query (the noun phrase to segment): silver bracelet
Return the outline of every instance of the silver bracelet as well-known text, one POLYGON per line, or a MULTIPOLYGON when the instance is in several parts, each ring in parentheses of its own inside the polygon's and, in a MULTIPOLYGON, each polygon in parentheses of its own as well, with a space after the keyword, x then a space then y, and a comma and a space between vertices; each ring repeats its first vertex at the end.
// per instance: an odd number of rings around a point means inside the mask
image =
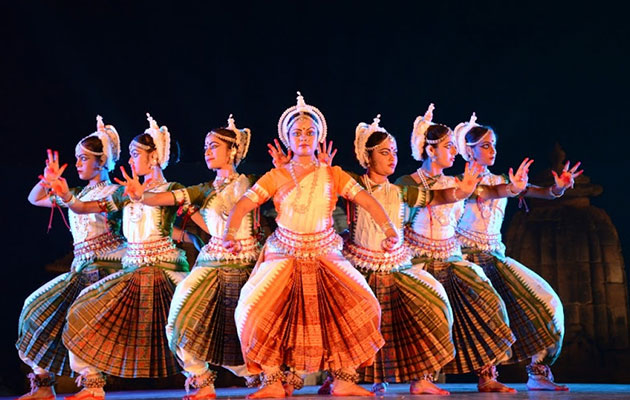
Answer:
POLYGON ((138 200, 136 200, 132 198, 131 199, 131 195, 129 198, 132 203, 142 203, 144 200, 144 191, 141 196, 138 200))
POLYGON ((75 203, 77 199, 73 193, 68 201, 61 199, 64 205, 69 207, 75 203))
POLYGON ((521 193, 519 192, 514 192, 510 186, 513 184, 511 183, 510 183, 506 185, 506 191, 509 197, 515 197, 519 195, 521 193))
POLYGON ((558 198, 562 196, 564 194, 564 190, 562 193, 558 194, 556 194, 553 190, 553 186, 554 185, 550 186, 548 190, 551 197, 552 196, 554 198, 558 198))

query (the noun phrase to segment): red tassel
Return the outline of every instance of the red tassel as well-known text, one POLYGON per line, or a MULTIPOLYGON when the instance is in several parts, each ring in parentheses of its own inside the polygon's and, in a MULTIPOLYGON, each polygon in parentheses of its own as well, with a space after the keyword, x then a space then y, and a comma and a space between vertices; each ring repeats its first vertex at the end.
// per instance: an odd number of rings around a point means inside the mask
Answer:
POLYGON ((519 196, 519 203, 518 205, 519 209, 523 208, 524 206, 525 212, 529 213, 529 209, 524 196, 519 196))
POLYGON ((51 209, 48 226, 47 231, 48 234, 52 226, 53 217, 55 208, 57 208, 59 211, 61 215, 62 219, 68 230, 71 230, 69 225, 61 208, 54 199, 51 199, 51 205, 52 203, 51 209))

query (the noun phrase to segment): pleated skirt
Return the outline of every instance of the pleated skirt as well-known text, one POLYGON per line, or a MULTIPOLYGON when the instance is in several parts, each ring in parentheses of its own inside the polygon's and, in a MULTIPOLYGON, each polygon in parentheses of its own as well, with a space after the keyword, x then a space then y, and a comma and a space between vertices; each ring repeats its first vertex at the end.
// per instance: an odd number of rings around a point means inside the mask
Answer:
POLYGON ((177 286, 170 309, 167 328, 170 334, 170 348, 174 352, 180 347, 195 357, 214 365, 235 367, 245 365, 234 319, 234 315, 241 289, 248 279, 254 264, 217 262, 196 266, 184 280, 177 286))
POLYGON ((511 357, 511 346, 516 339, 511 330, 505 304, 480 267, 467 261, 456 260, 452 261, 443 261, 423 257, 412 260, 413 264, 421 264, 423 268, 434 276, 443 286, 447 294, 453 313, 453 322, 452 335, 456 353, 455 358, 442 369, 446 373, 461 374, 475 371, 487 365, 496 364, 511 357))
POLYGON ((374 364, 359 370, 360 380, 370 382, 407 382, 420 379, 439 370, 455 357, 455 349, 451 336, 452 312, 444 289, 440 283, 428 273, 419 268, 410 266, 410 268, 393 272, 364 272, 369 285, 381 305, 381 330, 385 343, 376 355, 374 364))
POLYGON ((558 296, 548 283, 540 276, 520 263, 510 258, 506 258, 483 252, 464 249, 465 255, 469 260, 482 267, 486 275, 505 303, 510 323, 510 327, 516 337, 516 341, 512 346, 512 357, 505 363, 515 363, 528 359, 542 351, 547 350, 545 363, 550 364, 554 362, 561 350, 564 333, 564 316, 562 304, 558 296))
POLYGON ((384 342, 379 330, 380 322, 380 306, 362 275, 337 250, 316 258, 297 258, 278 252, 265 249, 249 280, 242 289, 235 317, 243 352, 249 373, 254 374, 262 371, 262 365, 291 367, 299 371, 308 373, 323 370, 333 370, 371 364, 375 355, 384 342))
POLYGON ((151 378, 164 377, 178 373, 180 369, 174 354, 170 351, 165 329, 170 305, 176 285, 183 280, 186 273, 177 271, 182 265, 163 262, 159 264, 129 268, 109 276, 83 291, 68 313, 68 322, 63 335, 63 341, 67 348, 88 364, 107 374, 127 378, 151 378))
POLYGON ((111 273, 121 269, 120 261, 107 261, 97 260, 85 264, 76 269, 80 272, 73 271, 63 274, 50 281, 35 291, 26 299, 20 315, 18 326, 18 339, 15 345, 18 351, 35 365, 53 374, 68 376, 74 375, 69 365, 68 351, 63 344, 62 337, 68 311, 83 289, 111 273))

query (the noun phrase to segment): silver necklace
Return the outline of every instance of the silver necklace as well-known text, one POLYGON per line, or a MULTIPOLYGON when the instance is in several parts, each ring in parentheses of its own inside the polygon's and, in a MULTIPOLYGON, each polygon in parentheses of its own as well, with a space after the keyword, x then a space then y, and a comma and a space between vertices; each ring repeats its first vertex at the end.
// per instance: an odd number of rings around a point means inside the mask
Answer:
POLYGON ((291 177, 293 181, 296 186, 296 196, 291 206, 294 211, 301 214, 305 214, 308 210, 309 205, 312 203, 313 194, 317 185, 318 174, 319 176, 318 170, 319 164, 317 160, 313 161, 307 165, 301 164, 291 160, 288 167, 291 177), (301 197, 301 187, 297 179, 296 174, 294 168, 294 164, 299 165, 304 168, 307 168, 313 165, 315 166, 314 176, 306 203, 302 204, 298 204, 301 197))

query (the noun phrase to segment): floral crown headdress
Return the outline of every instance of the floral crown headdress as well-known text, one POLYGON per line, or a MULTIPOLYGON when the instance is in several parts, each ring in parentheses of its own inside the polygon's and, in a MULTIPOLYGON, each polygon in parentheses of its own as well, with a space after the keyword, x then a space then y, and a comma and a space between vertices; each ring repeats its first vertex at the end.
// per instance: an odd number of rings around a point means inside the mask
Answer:
POLYGON ((383 127, 379 126, 381 114, 378 114, 373 120, 372 124, 369 124, 362 122, 357 125, 355 132, 354 148, 356 157, 362 167, 367 169, 369 165, 369 159, 368 152, 380 147, 384 141, 374 146, 366 147, 366 144, 371 135, 376 132, 383 132, 387 134, 387 137, 393 141, 394 145, 396 145, 396 141, 394 137, 386 131, 383 127))
POLYGON ((298 90, 297 104, 285 110, 279 119, 278 124, 278 130, 279 138, 286 147, 289 148, 289 141, 288 132, 291 125, 301 116, 307 116, 312 119, 318 131, 318 143, 324 143, 327 133, 327 124, 324 116, 320 110, 316 107, 306 104, 303 97, 298 90))
POLYGON ((75 153, 79 149, 86 153, 100 157, 104 161, 104 165, 108 171, 112 171, 120 156, 120 139, 118 133, 113 125, 105 125, 101 116, 97 115, 96 119, 97 123, 97 130, 79 141, 75 149, 75 153), (84 146, 83 141, 90 137, 96 137, 102 142, 102 152, 97 152, 93 151, 84 146))

